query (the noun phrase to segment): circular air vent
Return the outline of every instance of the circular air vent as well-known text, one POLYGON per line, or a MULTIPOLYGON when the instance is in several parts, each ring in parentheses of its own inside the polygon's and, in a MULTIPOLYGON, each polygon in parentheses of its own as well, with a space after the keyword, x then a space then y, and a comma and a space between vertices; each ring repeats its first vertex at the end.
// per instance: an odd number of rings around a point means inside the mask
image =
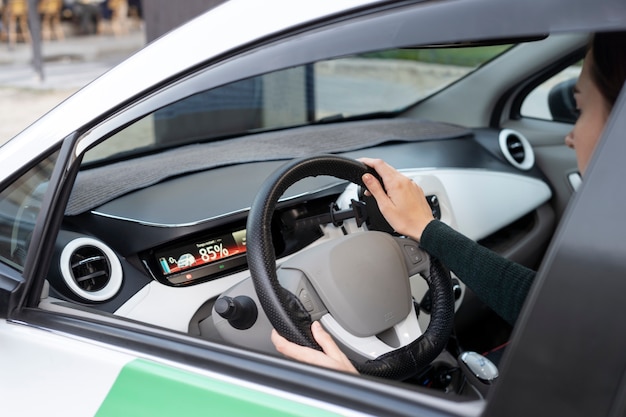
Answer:
POLYGON ((70 289, 81 298, 91 301, 105 301, 113 297, 121 289, 122 279, 122 269, 118 258, 110 248, 100 241, 90 238, 78 238, 68 243, 63 250, 60 259, 60 266, 63 278, 70 289))
POLYGON ((509 129, 503 129, 499 135, 499 143, 501 150, 507 161, 517 168, 524 170, 528 170, 532 168, 534 164, 534 153, 532 147, 527 139, 519 132, 509 129))

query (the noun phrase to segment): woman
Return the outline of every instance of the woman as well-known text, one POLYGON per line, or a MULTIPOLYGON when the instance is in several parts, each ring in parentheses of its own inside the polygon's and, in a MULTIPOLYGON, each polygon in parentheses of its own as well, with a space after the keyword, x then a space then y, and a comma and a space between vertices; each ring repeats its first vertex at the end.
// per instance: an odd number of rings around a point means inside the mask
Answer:
MULTIPOLYGON (((399 233, 420 242, 421 247, 431 255, 439 259, 465 283, 484 302, 511 324, 515 323, 535 276, 534 271, 506 259, 474 242, 433 217, 423 191, 419 186, 381 160, 365 158, 360 161, 375 169, 383 181, 385 190, 374 176, 367 174, 363 176, 363 182, 376 200, 382 213, 393 228, 399 233)), ((626 79, 626 32, 597 33, 591 39, 579 78, 574 89, 574 95, 579 116, 573 130, 565 137, 565 144, 575 150, 579 172, 583 175, 621 89, 626 79)), ((273 330, 272 341, 278 351, 288 357, 312 364, 355 373, 356 369, 318 322, 314 322, 311 328, 314 337, 324 352, 297 345, 288 341, 273 330)))

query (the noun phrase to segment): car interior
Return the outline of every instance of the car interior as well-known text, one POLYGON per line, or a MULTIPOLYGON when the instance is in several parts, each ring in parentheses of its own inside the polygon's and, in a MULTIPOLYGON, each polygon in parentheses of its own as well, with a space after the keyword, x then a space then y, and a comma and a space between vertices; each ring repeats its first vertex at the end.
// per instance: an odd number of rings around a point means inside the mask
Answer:
MULTIPOLYGON (((577 114, 571 90, 585 52, 586 32, 460 43, 418 45, 360 52, 295 65, 208 88, 181 88, 201 84, 208 71, 183 77, 178 93, 170 85, 146 97, 140 104, 116 113, 84 133, 84 149, 61 224, 38 308, 63 314, 119 318, 177 332, 203 340, 278 357, 269 335, 277 322, 310 344, 303 324, 319 319, 355 363, 367 363, 438 334, 436 324, 452 313, 451 325, 440 349, 427 353, 428 360, 410 376, 394 372, 405 383, 471 399, 483 398, 497 372, 478 376, 462 368, 488 357, 496 367, 514 328, 488 308, 454 273, 438 285, 436 263, 415 242, 398 235, 389 226, 359 180, 366 169, 357 160, 362 157, 381 158, 423 187, 434 216, 482 245, 529 268, 538 269, 558 223, 580 180, 574 153, 562 143, 577 114), (280 304, 295 305, 285 319, 280 304), (441 305, 437 292, 446 291, 450 298, 441 305)), ((0 209, 10 242, 0 243, 1 261, 22 269, 34 225, 57 154, 43 160, 1 196, 0 209)))

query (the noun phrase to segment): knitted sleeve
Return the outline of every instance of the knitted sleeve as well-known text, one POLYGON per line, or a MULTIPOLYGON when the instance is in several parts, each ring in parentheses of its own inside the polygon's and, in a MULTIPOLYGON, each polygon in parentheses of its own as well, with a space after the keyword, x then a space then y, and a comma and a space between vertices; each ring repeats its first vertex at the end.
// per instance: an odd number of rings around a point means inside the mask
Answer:
POLYGON ((431 255, 437 258, 452 271, 460 279, 486 304, 509 323, 514 325, 535 276, 535 271, 509 260, 486 248, 458 232, 442 222, 436 220, 430 222, 423 232, 420 243, 421 247, 431 255))

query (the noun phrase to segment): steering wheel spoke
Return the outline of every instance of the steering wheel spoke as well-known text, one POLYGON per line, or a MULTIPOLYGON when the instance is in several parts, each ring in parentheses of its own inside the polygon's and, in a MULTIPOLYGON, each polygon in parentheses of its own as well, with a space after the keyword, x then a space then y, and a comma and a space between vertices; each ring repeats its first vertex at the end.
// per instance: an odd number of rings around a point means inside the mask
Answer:
POLYGON ((358 363, 367 360, 372 360, 389 353, 401 347, 406 346, 413 342, 421 336, 422 332, 417 319, 417 311, 413 307, 407 316, 401 321, 392 327, 388 329, 382 334, 364 337, 357 336, 343 328, 335 319, 332 315, 328 314, 321 317, 320 322, 324 327, 335 339, 338 344, 343 347, 345 352, 349 358, 358 363))

